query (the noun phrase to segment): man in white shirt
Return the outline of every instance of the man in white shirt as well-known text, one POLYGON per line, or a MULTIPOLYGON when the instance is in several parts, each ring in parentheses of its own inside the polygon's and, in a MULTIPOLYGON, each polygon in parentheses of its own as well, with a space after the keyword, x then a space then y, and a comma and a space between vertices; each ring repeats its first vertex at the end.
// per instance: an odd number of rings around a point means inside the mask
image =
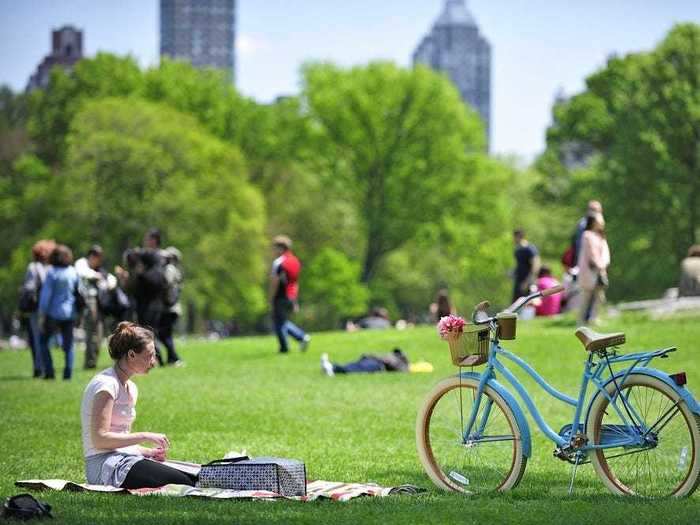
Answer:
POLYGON ((86 348, 84 369, 96 369, 99 350, 103 335, 103 322, 98 303, 98 292, 106 277, 102 270, 103 258, 103 249, 98 245, 93 245, 88 252, 86 257, 81 258, 76 261, 74 266, 80 279, 80 290, 85 300, 85 307, 82 313, 82 325, 85 332, 85 340, 86 348))

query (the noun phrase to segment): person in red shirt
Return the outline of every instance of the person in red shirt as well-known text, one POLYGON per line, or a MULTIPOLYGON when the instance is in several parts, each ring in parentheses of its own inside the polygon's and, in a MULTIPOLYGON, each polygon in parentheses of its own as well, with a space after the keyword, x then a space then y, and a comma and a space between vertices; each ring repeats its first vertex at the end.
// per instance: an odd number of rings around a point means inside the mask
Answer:
POLYGON ((291 250, 292 241, 289 237, 282 235, 273 238, 273 247, 278 257, 273 261, 270 277, 268 297, 271 305, 274 329, 279 341, 279 353, 288 353, 287 333, 299 342, 301 351, 305 351, 311 339, 302 329, 289 320, 289 316, 292 311, 298 311, 299 276, 301 271, 301 263, 291 250))

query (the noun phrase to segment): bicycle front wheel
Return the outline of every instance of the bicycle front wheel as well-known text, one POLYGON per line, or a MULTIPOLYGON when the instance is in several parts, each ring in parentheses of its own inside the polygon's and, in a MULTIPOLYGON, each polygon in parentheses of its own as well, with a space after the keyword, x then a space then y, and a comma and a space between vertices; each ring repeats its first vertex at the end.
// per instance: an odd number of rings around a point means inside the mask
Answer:
POLYGON ((520 429, 513 411, 506 401, 493 389, 487 386, 481 398, 475 424, 469 435, 465 435, 465 429, 477 399, 478 381, 470 378, 451 377, 440 382, 428 396, 418 415, 416 426, 416 439, 420 460, 426 472, 434 483, 442 489, 474 494, 492 491, 506 491, 515 487, 523 475, 527 460, 523 453, 520 429))
MULTIPOLYGON (((591 452, 590 458, 596 472, 611 491, 621 495, 635 495, 643 497, 688 496, 697 488, 700 471, 700 418, 691 412, 687 405, 674 389, 657 378, 640 374, 630 374, 620 387, 621 395, 615 398, 613 407, 604 395, 599 395, 591 408, 587 426, 589 443, 596 445, 636 438, 642 442, 618 447, 597 449, 591 452)), ((612 381, 606 388, 609 395, 614 396, 617 390, 612 381)))

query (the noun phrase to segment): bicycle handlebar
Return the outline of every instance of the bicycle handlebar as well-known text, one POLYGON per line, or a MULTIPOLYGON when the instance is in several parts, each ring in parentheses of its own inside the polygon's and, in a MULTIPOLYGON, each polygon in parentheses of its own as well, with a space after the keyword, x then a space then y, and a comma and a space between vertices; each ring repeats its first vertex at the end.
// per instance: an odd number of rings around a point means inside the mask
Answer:
POLYGON ((521 308, 534 299, 541 297, 544 297, 556 294, 561 292, 565 289, 562 285, 559 285, 543 290, 532 293, 529 295, 518 299, 510 306, 504 312, 510 312, 514 313, 518 312, 521 308))
POLYGON ((548 296, 557 294, 564 291, 564 286, 562 285, 556 285, 556 286, 543 290, 540 292, 542 297, 546 297, 548 296))
MULTIPOLYGON (((543 290, 532 293, 530 295, 519 298, 514 303, 504 310, 504 312, 516 313, 524 306, 532 300, 536 298, 550 296, 564 291, 564 285, 556 285, 556 286, 543 290)), ((477 320, 476 317, 477 312, 486 310, 491 304, 487 301, 482 301, 476 305, 472 317, 472 319, 475 324, 485 324, 496 320, 496 316, 477 320)))

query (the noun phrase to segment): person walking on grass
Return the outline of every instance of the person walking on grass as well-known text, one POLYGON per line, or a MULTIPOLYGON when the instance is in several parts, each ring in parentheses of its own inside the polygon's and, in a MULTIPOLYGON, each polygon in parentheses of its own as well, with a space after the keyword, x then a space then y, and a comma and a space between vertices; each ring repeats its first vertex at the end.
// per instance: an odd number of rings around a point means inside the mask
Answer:
POLYGON ((73 341, 73 331, 77 312, 76 299, 79 278, 73 266, 73 253, 66 245, 58 244, 52 252, 49 258, 50 267, 47 272, 39 297, 39 314, 41 319, 42 331, 40 339, 41 362, 45 379, 56 379, 49 344, 50 337, 56 332, 60 332, 65 361, 63 380, 71 380, 74 356, 73 341))
POLYGON ((610 253, 605 233, 605 222, 602 214, 594 214, 588 218, 585 230, 582 237, 581 247, 577 262, 579 268, 578 283, 582 291, 581 307, 579 320, 582 325, 593 324, 596 320, 597 307, 605 298, 605 290, 608 285, 608 277, 607 270, 610 263, 610 253))
POLYGON ((82 438, 87 482, 91 484, 108 485, 130 489, 157 487, 169 484, 195 485, 196 477, 163 464, 170 442, 165 434, 150 432, 131 432, 138 395, 136 384, 131 380, 132 376, 146 374, 155 366, 156 358, 153 332, 134 323, 121 321, 109 339, 108 348, 115 365, 94 376, 84 390, 81 407, 82 438), (142 442, 156 445, 151 448, 141 446, 142 442))
POLYGON ((311 339, 302 329, 289 320, 290 313, 298 311, 299 278, 301 270, 301 263, 291 250, 292 242, 289 237, 281 235, 273 238, 273 248, 277 257, 273 262, 269 281, 268 298, 271 306, 274 329, 279 342, 279 353, 285 354, 288 352, 287 333, 299 342, 301 351, 305 351, 311 339))
POLYGON ((515 248, 514 253, 514 257, 516 265, 513 274, 513 279, 514 283, 513 287, 512 302, 515 302, 519 298, 530 294, 530 286, 535 283, 535 278, 539 272, 540 262, 539 254, 537 248, 527 240, 525 231, 519 228, 513 232, 513 237, 515 248))
POLYGON ((573 253, 572 258, 574 267, 576 267, 581 248, 582 239, 588 222, 588 218, 600 214, 602 217, 603 211, 602 204, 596 200, 591 200, 587 203, 586 214, 578 220, 572 240, 573 253))

